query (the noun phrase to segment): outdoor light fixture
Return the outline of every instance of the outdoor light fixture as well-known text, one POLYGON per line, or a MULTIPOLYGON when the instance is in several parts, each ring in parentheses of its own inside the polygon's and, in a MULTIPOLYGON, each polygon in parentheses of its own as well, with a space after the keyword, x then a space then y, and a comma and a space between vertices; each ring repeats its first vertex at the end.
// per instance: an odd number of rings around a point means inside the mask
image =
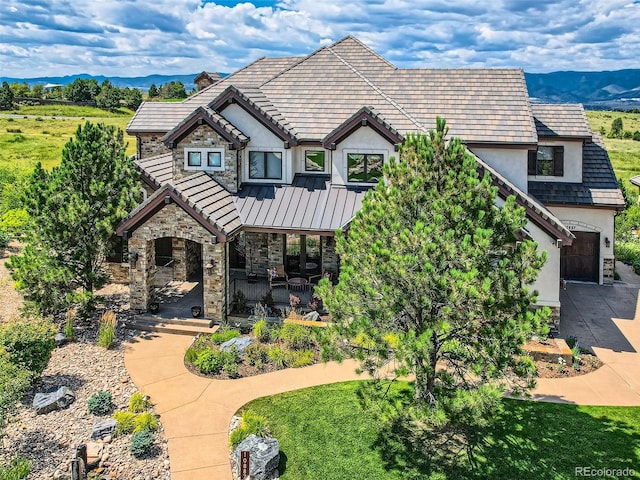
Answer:
POLYGON ((604 237, 606 238, 604 239, 606 248, 610 248, 611 244, 611 242, 609 238, 608 237, 604 237))
POLYGON ((214 260, 210 260, 210 262, 205 265, 206 274, 209 276, 212 275, 214 266, 215 266, 215 262, 214 260))
POLYGON ((133 252, 130 256, 130 264, 131 268, 136 268, 137 260, 138 262, 139 255, 137 252, 133 252))

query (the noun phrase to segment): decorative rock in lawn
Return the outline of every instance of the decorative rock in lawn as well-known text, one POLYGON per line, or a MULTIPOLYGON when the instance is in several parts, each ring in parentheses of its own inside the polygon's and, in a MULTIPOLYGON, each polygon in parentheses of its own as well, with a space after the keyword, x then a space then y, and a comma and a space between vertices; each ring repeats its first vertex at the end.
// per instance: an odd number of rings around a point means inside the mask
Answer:
POLYGON ((32 406, 37 414, 44 414, 56 410, 66 408, 74 402, 75 398, 74 392, 66 386, 60 386, 43 392, 39 392, 35 395, 32 406))
POLYGON ((250 435, 240 443, 235 452, 238 468, 240 468, 242 451, 249 451, 249 471, 250 477, 254 480, 266 480, 271 479, 273 474, 277 471, 280 459, 279 450, 279 444, 276 438, 262 438, 255 435, 250 435))
POLYGON ((246 348, 253 343, 253 339, 250 337, 236 337, 238 338, 233 338, 221 344, 220 349, 223 351, 230 351, 234 345, 237 351, 240 355, 244 355, 246 348))
POLYGON ((103 440, 107 437, 111 437, 115 432, 117 428, 117 422, 113 418, 109 418, 96 423, 93 427, 91 435, 91 440, 103 440))

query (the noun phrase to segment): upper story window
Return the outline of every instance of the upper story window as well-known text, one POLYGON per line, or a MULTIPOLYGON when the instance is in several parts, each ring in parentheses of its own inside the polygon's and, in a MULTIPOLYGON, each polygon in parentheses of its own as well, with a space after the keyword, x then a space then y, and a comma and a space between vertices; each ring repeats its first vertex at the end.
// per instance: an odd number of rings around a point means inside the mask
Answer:
POLYGON ((305 151, 305 171, 310 172, 325 172, 325 151, 305 151))
POLYGON ((528 164, 528 175, 547 176, 564 176, 564 146, 538 146, 537 151, 529 151, 528 164))
POLYGON ((380 153, 347 153, 348 182, 377 183, 382 177, 382 172, 384 160, 384 155, 380 153))
POLYGON ((250 151, 249 154, 249 177, 252 179, 282 179, 282 152, 250 151))
POLYGON ((197 170, 220 171, 224 171, 224 149, 218 148, 207 148, 201 149, 185 148, 184 153, 185 162, 184 166, 185 170, 197 170))

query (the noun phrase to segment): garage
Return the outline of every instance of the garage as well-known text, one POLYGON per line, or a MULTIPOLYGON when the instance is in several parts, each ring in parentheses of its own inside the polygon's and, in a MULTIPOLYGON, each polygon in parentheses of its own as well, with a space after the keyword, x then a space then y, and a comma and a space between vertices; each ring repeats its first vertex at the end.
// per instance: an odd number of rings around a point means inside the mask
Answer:
POLYGON ((561 250, 561 260, 560 264, 561 278, 568 280, 573 280, 595 282, 599 282, 599 261, 600 253, 599 249, 600 239, 600 233, 596 232, 587 232, 573 231, 575 238, 571 246, 563 246, 561 250))

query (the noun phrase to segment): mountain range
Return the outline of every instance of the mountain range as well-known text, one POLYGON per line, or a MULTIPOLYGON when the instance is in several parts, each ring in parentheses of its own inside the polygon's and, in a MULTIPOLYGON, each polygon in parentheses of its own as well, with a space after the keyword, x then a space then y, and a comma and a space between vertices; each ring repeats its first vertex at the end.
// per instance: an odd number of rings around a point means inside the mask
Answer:
MULTIPOLYGON (((582 103, 588 109, 606 109, 623 110, 640 109, 640 69, 628 69, 624 70, 592 72, 562 71, 547 73, 524 73, 530 96, 533 102, 557 103, 582 103)), ((20 78, 0 77, 0 81, 27 83, 31 86, 35 84, 58 84, 65 85, 72 82, 77 78, 94 78, 101 84, 106 78, 117 87, 139 88, 146 92, 153 83, 157 86, 173 81, 181 81, 188 92, 195 88, 194 79, 199 73, 183 75, 162 75, 156 74, 143 77, 116 77, 94 76, 86 74, 71 75, 59 77, 20 78)))

